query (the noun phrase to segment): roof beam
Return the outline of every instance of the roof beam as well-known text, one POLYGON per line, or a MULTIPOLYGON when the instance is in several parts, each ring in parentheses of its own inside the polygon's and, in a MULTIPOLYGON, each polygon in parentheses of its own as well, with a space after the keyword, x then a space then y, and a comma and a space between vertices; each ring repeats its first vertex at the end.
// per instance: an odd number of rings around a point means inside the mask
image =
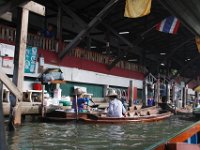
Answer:
POLYGON ((200 59, 200 54, 195 57, 189 62, 185 65, 183 66, 182 67, 174 76, 175 77, 179 74, 183 73, 186 69, 194 63, 199 59, 200 59))
POLYGON ((142 55, 141 52, 141 48, 140 48, 137 46, 132 44, 132 43, 122 36, 110 26, 103 22, 100 23, 110 31, 123 42, 127 45, 132 49, 133 49, 133 53, 134 53, 140 56, 142 55))
POLYGON ((56 4, 62 8, 64 12, 71 16, 71 17, 75 19, 74 22, 75 20, 77 24, 84 28, 88 25, 84 22, 86 21, 84 21, 75 13, 70 9, 72 8, 70 8, 64 4, 61 0, 54 0, 56 4))
POLYGON ((45 7, 43 5, 36 3, 32 1, 28 2, 27 2, 21 5, 20 6, 24 9, 26 9, 32 12, 40 15, 45 16, 45 7))
POLYGON ((65 49, 59 54, 59 58, 63 59, 66 54, 70 52, 73 48, 77 46, 80 42, 87 34, 90 30, 96 26, 105 16, 109 11, 119 0, 111 0, 96 16, 96 17, 92 19, 86 27, 75 37, 73 41, 69 43, 65 49))
POLYGON ((171 51, 171 52, 167 54, 167 56, 160 62, 164 62, 168 59, 172 57, 175 53, 176 52, 186 44, 190 42, 191 40, 192 39, 187 39, 187 40, 183 42, 177 46, 172 50, 171 51))
POLYGON ((7 2, 5 2, 5 4, 0 6, 0 15, 1 15, 7 12, 8 11, 9 11, 15 8, 19 5, 29 1, 31 0, 11 0, 7 2))

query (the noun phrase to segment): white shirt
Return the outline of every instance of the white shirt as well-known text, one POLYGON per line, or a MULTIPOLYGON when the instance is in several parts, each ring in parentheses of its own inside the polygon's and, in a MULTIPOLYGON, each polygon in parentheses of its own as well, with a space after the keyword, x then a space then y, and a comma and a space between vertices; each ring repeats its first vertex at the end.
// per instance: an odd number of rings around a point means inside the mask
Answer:
POLYGON ((123 117, 123 114, 121 114, 126 112, 126 111, 121 101, 115 98, 115 99, 110 101, 109 103, 108 114, 109 117, 123 117))

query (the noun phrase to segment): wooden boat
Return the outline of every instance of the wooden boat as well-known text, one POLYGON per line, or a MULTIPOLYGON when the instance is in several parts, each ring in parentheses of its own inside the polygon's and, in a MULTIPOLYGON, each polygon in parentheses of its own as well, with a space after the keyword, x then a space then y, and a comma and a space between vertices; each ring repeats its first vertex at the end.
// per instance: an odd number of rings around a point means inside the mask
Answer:
POLYGON ((78 113, 78 116, 76 113, 68 111, 62 110, 57 110, 47 113, 46 114, 44 118, 45 121, 62 122, 68 121, 77 120, 81 117, 87 116, 87 112, 83 113, 78 113))
POLYGON ((155 107, 154 107, 150 109, 150 108, 141 109, 140 111, 128 112, 128 116, 126 117, 107 117, 107 116, 103 114, 99 115, 93 114, 87 114, 86 116, 80 117, 80 120, 87 123, 118 123, 122 124, 123 123, 140 122, 151 122, 163 120, 170 117, 173 114, 170 112, 164 112, 159 109, 155 107))
POLYGON ((166 103, 159 103, 158 105, 163 109, 170 111, 175 114, 180 115, 188 115, 192 114, 193 110, 192 107, 188 106, 185 107, 187 108, 178 108, 173 105, 166 103))
POLYGON ((155 144, 148 148, 148 150, 199 150, 200 148, 200 121, 198 121, 198 122, 184 129, 178 133, 177 133, 170 138, 166 140, 155 144))
POLYGON ((176 108, 175 111, 176 114, 181 115, 188 115, 192 114, 193 110, 189 108, 176 108))
POLYGON ((72 111, 68 111, 60 109, 55 110, 47 113, 44 119, 46 121, 52 121, 59 122, 77 120, 81 120, 87 122, 106 123, 115 123, 142 122, 148 122, 162 120, 171 116, 172 114, 169 112, 162 112, 161 109, 155 106, 151 107, 143 108, 139 107, 136 109, 130 109, 127 114, 127 117, 120 118, 106 117, 106 113, 102 110, 99 110, 87 112, 83 112, 76 114, 76 113, 72 111))
MULTIPOLYGON (((77 120, 81 117, 85 116, 89 113, 92 113, 88 111, 82 112, 77 112, 79 113, 74 112, 74 111, 71 107, 67 109, 66 108, 65 106, 50 106, 46 108, 46 110, 45 117, 41 120, 48 121, 61 122, 68 121, 77 120)), ((93 105, 92 104, 91 108, 96 108, 100 105, 95 105, 97 104, 93 105)))
POLYGON ((193 114, 196 118, 200 118, 200 107, 197 107, 193 109, 193 114))

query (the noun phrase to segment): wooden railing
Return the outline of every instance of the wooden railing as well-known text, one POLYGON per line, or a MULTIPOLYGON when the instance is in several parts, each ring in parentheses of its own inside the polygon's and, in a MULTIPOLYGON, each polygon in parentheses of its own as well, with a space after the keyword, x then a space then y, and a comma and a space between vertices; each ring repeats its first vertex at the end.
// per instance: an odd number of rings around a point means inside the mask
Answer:
MULTIPOLYGON (((27 40, 27 45, 34 46, 35 46, 42 49, 46 50, 55 51, 57 52, 58 50, 58 42, 56 40, 43 37, 36 34, 34 34, 28 33, 27 40)), ((2 25, 0 25, 0 38, 7 41, 11 42, 15 42, 16 40, 16 29, 14 28, 2 25)))
MULTIPOLYGON (((79 58, 97 62, 100 63, 106 64, 110 64, 111 63, 113 58, 110 57, 106 55, 92 51, 87 50, 82 48, 76 47, 73 51, 68 54, 68 55, 79 58)), ((32 46, 34 46, 42 49, 51 51, 58 52, 58 41, 54 40, 56 39, 51 39, 40 36, 36 34, 34 34, 28 33, 27 40, 27 45, 32 46)), ((16 29, 14 28, 3 25, 0 24, 0 39, 2 39, 11 42, 15 42, 16 40, 16 29)), ((125 61, 121 61, 117 63, 116 66, 117 67, 128 70, 140 72, 144 73, 145 71, 143 66, 125 61)), ((66 46, 65 42, 64 44, 63 42, 61 50, 66 46)))

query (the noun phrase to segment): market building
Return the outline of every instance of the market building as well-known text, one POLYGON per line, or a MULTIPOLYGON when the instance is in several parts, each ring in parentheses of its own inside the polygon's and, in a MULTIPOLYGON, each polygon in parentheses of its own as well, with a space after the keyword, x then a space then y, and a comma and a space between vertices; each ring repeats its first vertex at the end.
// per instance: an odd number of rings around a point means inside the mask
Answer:
POLYGON ((149 12, 130 14, 127 9, 134 9, 133 7, 128 8, 128 2, 117 0, 89 0, 85 1, 77 0, 61 0, 45 1, 12 0, 8 1, 0 1, 0 12, 0 68, 1 92, 0 96, 2 97, 4 114, 10 114, 10 106, 16 109, 14 124, 21 124, 21 114, 40 114, 38 107, 34 107, 34 111, 31 112, 24 108, 23 102, 30 102, 29 107, 33 109, 32 102, 42 103, 44 99, 44 95, 42 96, 43 87, 41 82, 42 74, 49 69, 58 69, 60 74, 59 78, 51 76, 45 84, 45 91, 52 104, 56 103, 53 99, 57 99, 57 104, 60 105, 58 100, 69 99, 73 97, 74 89, 80 88, 85 92, 91 94, 95 102, 103 107, 107 107, 106 96, 110 88, 116 90, 121 97, 125 98, 129 105, 140 103, 147 106, 152 105, 149 100, 153 99, 156 104, 162 102, 168 102, 173 104, 179 108, 185 108, 189 103, 193 103, 195 99, 199 99, 198 87, 200 82, 199 74, 200 46, 198 37, 200 34, 200 15, 200 3, 193 0, 189 2, 179 0, 175 2, 171 0, 153 0, 146 9, 150 6, 149 12), (14 95, 13 102, 10 102, 10 94, 14 95))

